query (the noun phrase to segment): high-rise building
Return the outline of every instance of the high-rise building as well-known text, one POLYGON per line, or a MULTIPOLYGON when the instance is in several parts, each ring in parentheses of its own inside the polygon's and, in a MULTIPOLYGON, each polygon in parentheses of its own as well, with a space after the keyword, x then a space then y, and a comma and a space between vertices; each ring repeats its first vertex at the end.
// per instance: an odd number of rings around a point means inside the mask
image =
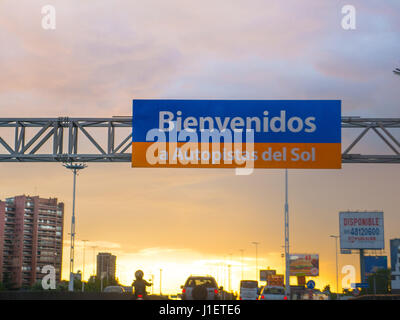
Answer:
POLYGON ((50 265, 54 267, 56 272, 56 281, 59 282, 61 278, 62 252, 63 242, 63 228, 64 204, 58 202, 56 198, 51 198, 45 199, 38 196, 28 196, 22 195, 5 199, 5 202, 0 201, 0 281, 9 281, 14 287, 30 286, 43 278, 42 268, 46 265, 50 265))
POLYGON ((97 278, 101 279, 101 277, 108 279, 115 279, 116 271, 116 256, 115 256, 110 253, 98 253, 97 258, 97 270, 96 274, 97 278))

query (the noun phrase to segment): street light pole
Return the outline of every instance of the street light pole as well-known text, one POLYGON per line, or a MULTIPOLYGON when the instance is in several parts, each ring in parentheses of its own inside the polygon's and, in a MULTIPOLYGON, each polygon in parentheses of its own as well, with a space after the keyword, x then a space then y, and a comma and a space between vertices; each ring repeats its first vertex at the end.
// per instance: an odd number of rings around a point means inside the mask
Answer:
POLYGON ((95 278, 96 274, 96 252, 97 246, 92 246, 93 252, 93 275, 95 278))
POLYGON ((160 269, 160 296, 162 296, 162 269, 160 269))
POLYGON ((244 249, 240 249, 241 255, 241 280, 244 280, 244 270, 243 259, 243 255, 244 249))
POLYGON ((231 292, 231 275, 232 259, 232 253, 229 254, 230 258, 228 268, 228 282, 229 292, 231 292))
POLYGON ((73 292, 74 288, 74 273, 73 275, 74 267, 74 258, 75 236, 75 208, 76 186, 76 176, 78 171, 85 168, 87 165, 83 163, 74 163, 70 162, 72 163, 64 163, 63 166, 68 169, 72 170, 73 174, 73 203, 71 223, 71 233, 70 256, 70 277, 68 290, 73 292))
POLYGON ((288 171, 289 170, 285 169, 285 197, 284 214, 285 236, 285 287, 286 295, 289 299, 290 295, 290 262, 289 241, 289 216, 288 195, 288 171))
POLYGON ((228 267, 228 284, 229 292, 231 292, 231 264, 229 264, 228 267))
POLYGON ((258 281, 258 246, 259 242, 252 242, 253 245, 254 243, 256 250, 256 281, 258 281))
POLYGON ((338 282, 338 258, 337 241, 339 237, 340 239, 340 236, 334 235, 330 235, 330 237, 335 238, 335 245, 336 261, 336 287, 337 295, 339 295, 338 282))

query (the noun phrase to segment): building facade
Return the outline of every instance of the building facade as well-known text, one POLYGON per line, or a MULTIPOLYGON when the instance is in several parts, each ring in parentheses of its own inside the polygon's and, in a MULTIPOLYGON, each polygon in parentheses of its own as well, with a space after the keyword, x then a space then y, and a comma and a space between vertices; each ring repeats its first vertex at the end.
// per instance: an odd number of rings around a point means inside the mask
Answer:
POLYGON ((115 279, 116 275, 116 256, 115 256, 110 253, 98 253, 97 258, 97 268, 96 277, 99 279, 103 278, 110 279, 115 279))
POLYGON ((64 204, 58 202, 56 198, 41 198, 38 196, 28 196, 22 195, 8 198, 4 201, 0 201, 0 281, 9 283, 16 288, 33 285, 37 281, 42 279, 45 274, 41 272, 44 266, 49 265, 54 266, 56 273, 56 281, 59 282, 61 277, 63 238, 64 204))

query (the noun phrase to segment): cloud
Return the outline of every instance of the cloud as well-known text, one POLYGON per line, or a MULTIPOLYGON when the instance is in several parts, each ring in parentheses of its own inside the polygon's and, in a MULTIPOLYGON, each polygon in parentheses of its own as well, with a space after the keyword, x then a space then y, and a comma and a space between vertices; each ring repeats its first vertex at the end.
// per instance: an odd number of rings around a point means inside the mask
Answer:
POLYGON ((118 1, 112 5, 107 1, 53 1, 57 11, 57 28, 54 32, 40 29, 40 10, 42 2, 23 1, 17 8, 12 1, 2 1, 0 41, 5 44, 0 54, 1 75, 0 108, 3 115, 78 115, 82 116, 124 114, 130 114, 131 100, 136 97, 159 97, 308 98, 342 97, 345 102, 345 110, 374 108, 369 101, 378 102, 371 88, 376 88, 392 113, 395 91, 381 81, 385 79, 392 85, 390 70, 385 75, 382 60, 388 70, 398 50, 399 25, 391 8, 399 5, 394 2, 377 5, 370 1, 357 2, 359 27, 355 32, 346 32, 340 28, 340 4, 310 1, 254 1, 250 4, 243 1, 218 1, 186 2, 175 0, 171 1, 124 2, 118 1))

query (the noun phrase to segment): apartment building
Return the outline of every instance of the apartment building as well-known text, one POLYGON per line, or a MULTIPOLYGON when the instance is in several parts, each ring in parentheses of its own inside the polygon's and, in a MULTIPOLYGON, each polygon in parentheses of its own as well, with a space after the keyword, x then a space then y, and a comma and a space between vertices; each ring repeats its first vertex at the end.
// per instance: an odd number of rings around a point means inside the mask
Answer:
POLYGON ((115 279, 116 275, 116 256, 111 254, 112 253, 98 253, 97 258, 97 271, 96 275, 99 279, 103 278, 110 279, 115 279))
POLYGON ((51 265, 55 267, 56 273, 56 281, 59 282, 61 278, 62 255, 63 239, 64 204, 57 201, 57 198, 41 198, 38 196, 30 196, 23 195, 8 198, 4 201, 0 201, 0 281, 9 282, 16 288, 32 285, 43 278, 42 270, 45 265, 51 265))

